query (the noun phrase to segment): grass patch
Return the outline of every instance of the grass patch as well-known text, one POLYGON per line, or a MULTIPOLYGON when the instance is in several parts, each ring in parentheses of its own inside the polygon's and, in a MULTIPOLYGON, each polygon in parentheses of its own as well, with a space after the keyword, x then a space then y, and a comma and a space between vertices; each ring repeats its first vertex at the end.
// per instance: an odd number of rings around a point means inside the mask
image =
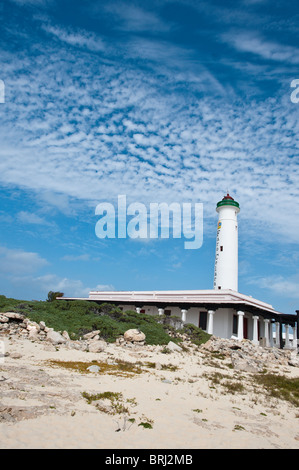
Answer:
POLYGON ((202 375, 209 380, 210 384, 210 388, 216 388, 220 386, 224 388, 224 391, 231 394, 240 393, 244 392, 245 388, 240 379, 235 379, 228 375, 217 372, 215 372, 212 374, 206 373, 202 375))
POLYGON ((108 414, 113 414, 111 415, 128 413, 129 412, 128 408, 124 405, 123 400, 123 396, 121 392, 112 392, 108 391, 103 393, 95 394, 90 394, 86 392, 83 392, 82 395, 87 401, 88 404, 92 404, 94 403, 97 409, 108 414), (108 407, 105 402, 109 401, 108 407))
POLYGON ((122 377, 129 377, 135 374, 140 374, 144 371, 140 367, 134 364, 127 361, 120 360, 116 360, 116 364, 109 364, 105 362, 94 361, 90 362, 76 361, 68 361, 50 360, 46 362, 51 366, 56 367, 61 367, 69 370, 87 374, 91 372, 87 368, 96 364, 100 369, 99 373, 104 374, 121 376, 122 377))
POLYGON ((211 335, 207 333, 200 328, 194 325, 189 323, 190 324, 185 324, 183 328, 178 332, 181 334, 187 334, 190 340, 195 344, 199 346, 200 345, 205 343, 210 339, 211 335))
POLYGON ((254 382, 262 386, 268 392, 269 396, 287 401, 296 407, 299 407, 299 378, 288 378, 284 376, 271 374, 272 373, 266 373, 264 374, 255 374, 253 378, 254 382))

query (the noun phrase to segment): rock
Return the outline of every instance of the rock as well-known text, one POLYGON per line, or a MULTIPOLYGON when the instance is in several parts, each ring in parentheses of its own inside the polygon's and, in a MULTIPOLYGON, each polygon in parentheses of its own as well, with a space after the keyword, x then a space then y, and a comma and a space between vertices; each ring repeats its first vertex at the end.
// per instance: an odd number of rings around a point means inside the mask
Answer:
POLYGON ((45 322, 41 321, 39 324, 40 330, 45 330, 46 326, 45 322))
POLYGON ((83 334, 83 339, 89 340, 90 339, 94 339, 98 336, 99 337, 95 339, 99 339, 100 330, 95 330, 91 332, 84 335, 83 334))
POLYGON ((27 324, 26 329, 30 332, 32 330, 34 330, 38 332, 40 331, 40 326, 36 322, 32 322, 31 321, 27 322, 27 324))
POLYGON ((8 317, 4 316, 5 315, 0 314, 0 323, 8 323, 9 320, 8 317))
POLYGON ((145 334, 139 330, 137 329, 129 329, 131 330, 127 330, 124 334, 124 340, 128 342, 138 342, 145 341, 145 334))
POLYGON ((25 317, 25 315, 14 312, 1 312, 1 316, 3 316, 10 320, 19 321, 24 321, 25 317))
POLYGON ((66 343, 67 340, 59 333, 53 330, 52 331, 48 331, 47 334, 46 340, 50 342, 55 345, 58 344, 62 344, 66 343))
POLYGON ((86 369, 89 370, 90 372, 94 372, 96 373, 100 371, 100 367, 96 365, 91 365, 93 366, 90 366, 86 369))
POLYGON ((246 372, 256 373, 261 371, 264 368, 260 368, 256 362, 245 359, 238 357, 236 358, 232 357, 232 364, 234 369, 246 372))
POLYGON ((68 341, 70 341, 70 339, 69 335, 67 331, 63 331, 62 336, 68 341))
POLYGON ((32 327, 29 331, 28 339, 29 338, 31 340, 38 340, 39 338, 39 333, 37 329, 38 328, 32 327))
POLYGON ((88 348, 89 352, 98 353, 96 352, 101 352, 105 350, 107 346, 107 344, 105 341, 101 340, 97 340, 92 342, 91 341, 88 345, 88 348))
POLYGON ((176 351, 181 352, 182 350, 182 348, 175 343, 171 341, 167 344, 167 348, 171 351, 176 351))
POLYGON ((13 359, 18 359, 22 358, 22 355, 21 354, 16 352, 13 352, 9 354, 9 357, 13 359))

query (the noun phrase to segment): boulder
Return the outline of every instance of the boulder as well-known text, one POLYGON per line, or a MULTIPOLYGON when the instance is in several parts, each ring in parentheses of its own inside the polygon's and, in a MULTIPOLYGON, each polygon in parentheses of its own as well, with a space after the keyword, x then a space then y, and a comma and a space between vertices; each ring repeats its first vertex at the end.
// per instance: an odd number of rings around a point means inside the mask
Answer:
POLYGON ((124 340, 128 342, 140 342, 145 341, 145 334, 139 330, 137 329, 129 329, 131 330, 127 330, 124 334, 124 340))
POLYGON ((47 335, 46 340, 50 342, 55 345, 58 344, 63 344, 67 341, 60 333, 50 329, 51 330, 47 332, 47 335))
POLYGON ((171 351, 176 351, 181 352, 182 350, 182 348, 175 343, 171 341, 167 344, 167 348, 171 351))
POLYGON ((100 371, 100 367, 96 365, 92 365, 87 368, 87 370, 91 371, 89 372, 94 372, 96 373, 100 371))
POLYGON ((5 317, 10 320, 19 321, 23 321, 25 319, 25 315, 14 312, 1 312, 1 315, 5 317))
POLYGON ((89 352, 98 353, 96 352, 101 352, 105 350, 107 346, 107 344, 105 341, 101 340, 97 340, 89 343, 88 348, 89 352))
POLYGON ((38 340, 39 338, 39 332, 36 327, 32 327, 29 331, 28 337, 29 339, 35 341, 33 340, 38 340))
POLYGON ((92 339, 99 339, 100 330, 95 330, 93 331, 88 333, 84 335, 83 334, 83 339, 89 340, 92 339))

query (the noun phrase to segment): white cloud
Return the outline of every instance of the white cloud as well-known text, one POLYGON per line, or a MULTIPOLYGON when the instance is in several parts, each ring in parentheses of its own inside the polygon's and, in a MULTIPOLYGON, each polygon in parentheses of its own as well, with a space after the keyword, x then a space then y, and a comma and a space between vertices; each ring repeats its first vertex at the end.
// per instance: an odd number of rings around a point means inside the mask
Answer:
POLYGON ((49 264, 47 260, 43 258, 37 253, 31 252, 27 252, 21 249, 9 249, 5 247, 0 247, 0 272, 8 275, 12 274, 29 273, 35 272, 48 265, 49 264))
POLYGON ((75 279, 70 279, 66 277, 62 277, 55 274, 48 274, 40 276, 13 276, 11 279, 12 284, 14 285, 16 290, 23 290, 27 287, 32 289, 33 285, 37 296, 41 298, 46 298, 48 291, 63 292, 65 297, 75 297, 88 298, 90 290, 106 290, 108 291, 115 290, 112 285, 98 285, 92 288, 85 285, 81 280, 75 279))
POLYGON ((94 52, 100 52, 105 50, 105 45, 102 39, 97 36, 97 35, 84 30, 78 30, 76 31, 63 29, 57 26, 54 26, 50 24, 42 23, 41 27, 45 31, 58 39, 63 42, 68 44, 72 46, 79 47, 94 52))
POLYGON ((299 299, 299 277, 298 275, 286 278, 280 275, 276 275, 274 276, 264 277, 250 282, 251 284, 255 284, 263 288, 271 291, 275 294, 282 295, 286 297, 291 298, 299 299))
POLYGON ((54 224, 50 222, 36 214, 25 211, 22 211, 17 214, 18 221, 25 224, 31 224, 35 225, 50 226, 54 224))
POLYGON ((66 255, 61 258, 62 260, 67 261, 89 261, 90 259, 90 255, 88 254, 84 254, 82 255, 66 255))
POLYGON ((235 48, 240 51, 247 52, 257 55, 265 59, 274 61, 285 62, 296 65, 299 64, 299 49, 296 47, 282 44, 275 42, 269 41, 261 37, 259 33, 245 32, 238 33, 226 33, 222 35, 223 39, 229 43, 235 48))

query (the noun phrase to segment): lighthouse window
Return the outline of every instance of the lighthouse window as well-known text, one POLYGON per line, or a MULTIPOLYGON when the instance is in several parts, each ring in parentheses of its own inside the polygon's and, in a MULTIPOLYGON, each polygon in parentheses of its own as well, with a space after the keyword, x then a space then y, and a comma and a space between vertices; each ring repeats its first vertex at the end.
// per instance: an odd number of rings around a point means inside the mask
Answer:
POLYGON ((223 246, 220 246, 220 251, 223 251, 223 246))

